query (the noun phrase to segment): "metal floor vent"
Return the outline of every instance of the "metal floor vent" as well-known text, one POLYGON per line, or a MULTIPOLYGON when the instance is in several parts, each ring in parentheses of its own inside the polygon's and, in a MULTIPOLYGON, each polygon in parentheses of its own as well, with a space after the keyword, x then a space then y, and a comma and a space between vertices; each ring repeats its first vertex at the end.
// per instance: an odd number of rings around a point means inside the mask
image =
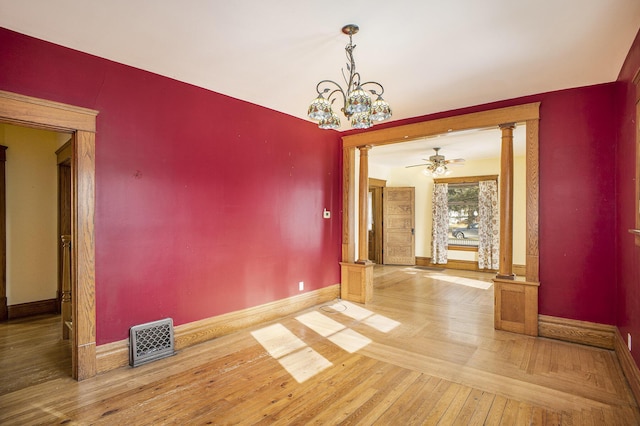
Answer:
POLYGON ((174 337, 173 322, 171 318, 164 319, 131 327, 130 332, 130 351, 129 362, 132 368, 155 360, 174 355, 174 337))

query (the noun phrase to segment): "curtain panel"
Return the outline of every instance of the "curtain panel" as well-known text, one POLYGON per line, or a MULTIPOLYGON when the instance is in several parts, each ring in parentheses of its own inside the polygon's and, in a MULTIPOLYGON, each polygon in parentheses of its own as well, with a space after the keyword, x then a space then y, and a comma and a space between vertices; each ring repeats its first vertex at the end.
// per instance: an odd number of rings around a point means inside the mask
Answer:
POLYGON ((448 237, 448 226, 449 222, 448 215, 448 183, 435 183, 433 187, 432 218, 432 239, 431 262, 434 264, 447 264, 448 237))
POLYGON ((478 266, 481 269, 499 269, 499 247, 500 243, 499 238, 499 221, 500 215, 498 201, 497 181, 492 180, 487 181, 480 181, 479 186, 478 205, 479 209, 478 214, 479 221, 478 266))

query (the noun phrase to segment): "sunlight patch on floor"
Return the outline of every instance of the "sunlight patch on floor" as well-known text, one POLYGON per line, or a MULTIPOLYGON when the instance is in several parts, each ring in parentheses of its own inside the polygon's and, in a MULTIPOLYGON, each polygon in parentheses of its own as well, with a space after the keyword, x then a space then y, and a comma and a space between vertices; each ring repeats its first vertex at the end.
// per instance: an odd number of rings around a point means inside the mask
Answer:
POLYGON ((372 342, 372 340, 353 330, 348 328, 328 337, 329 340, 349 353, 353 353, 365 347, 372 342))
POLYGON ((278 359, 279 363, 291 374, 298 383, 302 383, 312 377, 324 370, 332 366, 333 364, 310 347, 306 347, 303 349, 295 352, 278 359))
POLYGON ((277 360, 284 369, 297 381, 301 383, 333 365, 331 362, 315 351, 285 327, 279 323, 260 329, 251 332, 252 336, 263 346, 271 356, 277 360))
POLYGON ((278 323, 273 325, 251 332, 253 336, 267 351, 273 358, 279 358, 290 353, 307 346, 306 344, 285 327, 278 323))
POLYGON ((445 281, 450 283, 463 285, 469 287, 477 288, 486 290, 490 288, 494 283, 473 279, 453 276, 441 274, 434 274, 429 276, 440 281, 445 281))
POLYGON ((327 337, 336 333, 346 328, 344 325, 316 311, 312 311, 296 317, 297 320, 317 333, 324 337, 327 337))
POLYGON ((394 320, 379 314, 374 314, 364 320, 364 323, 371 327, 376 329, 382 332, 387 333, 389 332, 401 324, 400 322, 394 320))
POLYGON ((381 332, 387 333, 401 324, 401 323, 389 318, 371 311, 355 304, 343 300, 331 306, 331 308, 342 313, 342 314, 350 317, 356 320, 361 321, 365 324, 381 332), (346 308, 339 309, 341 304, 346 308))
POLYGON ((353 353, 363 348, 372 342, 372 340, 351 329, 321 313, 316 311, 312 311, 296 317, 297 320, 317 333, 349 353, 353 353))

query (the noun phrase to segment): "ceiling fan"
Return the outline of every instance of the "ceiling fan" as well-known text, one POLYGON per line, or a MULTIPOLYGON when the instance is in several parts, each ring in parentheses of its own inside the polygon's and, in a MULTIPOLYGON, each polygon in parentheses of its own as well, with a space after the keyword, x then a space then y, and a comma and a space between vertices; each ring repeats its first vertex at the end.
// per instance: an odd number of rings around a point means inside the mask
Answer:
POLYGON ((461 158, 450 160, 446 160, 444 155, 440 155, 438 151, 442 148, 437 147, 434 148, 435 154, 430 156, 428 160, 427 159, 423 159, 427 163, 422 164, 407 166, 407 168, 416 167, 426 167, 425 174, 430 174, 434 177, 451 174, 447 166, 450 164, 455 165, 462 165, 465 160, 461 158))

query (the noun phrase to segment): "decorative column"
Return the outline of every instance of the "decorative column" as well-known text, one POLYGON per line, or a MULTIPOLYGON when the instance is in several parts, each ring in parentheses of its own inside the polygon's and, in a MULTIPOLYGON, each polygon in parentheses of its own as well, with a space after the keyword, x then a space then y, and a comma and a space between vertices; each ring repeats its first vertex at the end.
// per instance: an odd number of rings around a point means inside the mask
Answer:
POLYGON ((502 132, 500 185, 500 261, 498 274, 494 280, 494 325, 496 329, 536 336, 538 335, 538 291, 539 283, 516 279, 513 273, 513 179, 514 172, 513 149, 513 135, 514 123, 500 125, 502 132))
POLYGON ((359 188, 358 193, 359 214, 358 219, 358 259, 355 263, 341 262, 341 298, 347 300, 360 303, 366 303, 371 300, 373 293, 373 269, 374 263, 368 259, 368 234, 367 229, 368 207, 368 152, 371 146, 358 146, 360 153, 359 188))
POLYGON ((504 279, 514 279, 513 268, 513 164, 513 130, 515 127, 515 123, 509 123, 500 125, 502 132, 501 159, 500 186, 500 209, 501 213, 500 224, 500 260, 497 278, 504 279))
POLYGON ((360 152, 359 188, 359 199, 358 244, 358 258, 357 263, 365 264, 370 263, 368 256, 368 233, 367 229, 368 211, 368 152, 371 148, 371 146, 362 146, 358 148, 360 152))

